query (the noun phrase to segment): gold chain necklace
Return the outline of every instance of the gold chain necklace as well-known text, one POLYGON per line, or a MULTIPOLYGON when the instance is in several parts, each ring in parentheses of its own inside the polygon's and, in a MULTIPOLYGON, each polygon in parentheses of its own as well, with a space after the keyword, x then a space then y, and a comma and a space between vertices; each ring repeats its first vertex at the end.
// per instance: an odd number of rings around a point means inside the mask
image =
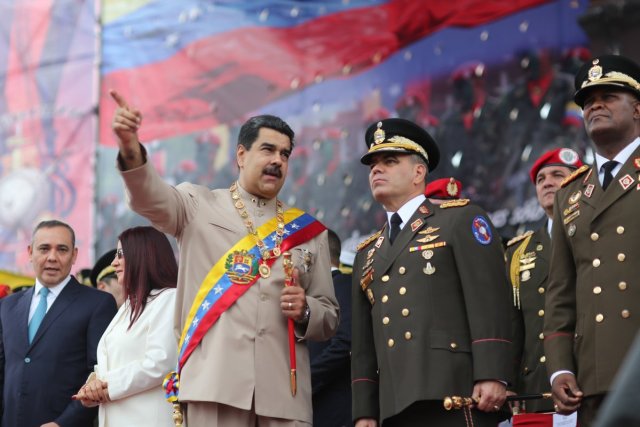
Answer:
POLYGON ((234 206, 242 219, 247 230, 255 239, 261 255, 260 264, 258 269, 259 273, 262 278, 268 278, 271 271, 267 261, 272 258, 278 258, 281 254, 281 245, 285 227, 284 220, 284 216, 282 202, 276 198, 276 216, 277 224, 275 244, 274 248, 270 251, 259 237, 253 223, 239 194, 237 182, 234 182, 229 189, 233 202, 234 206))

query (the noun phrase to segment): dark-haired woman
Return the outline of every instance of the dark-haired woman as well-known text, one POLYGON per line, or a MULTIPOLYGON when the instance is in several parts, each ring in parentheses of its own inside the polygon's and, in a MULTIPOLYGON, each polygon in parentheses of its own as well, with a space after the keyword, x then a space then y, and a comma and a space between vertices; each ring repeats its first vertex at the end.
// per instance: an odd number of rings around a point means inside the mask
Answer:
POLYGON ((112 263, 119 282, 124 287, 125 301, 99 341, 96 370, 76 397, 86 406, 99 405, 99 427, 125 426, 148 427, 172 427, 171 406, 165 399, 161 385, 165 375, 176 366, 177 344, 173 328, 177 266, 171 246, 165 235, 151 227, 135 227, 125 230, 119 237, 116 255, 112 263))

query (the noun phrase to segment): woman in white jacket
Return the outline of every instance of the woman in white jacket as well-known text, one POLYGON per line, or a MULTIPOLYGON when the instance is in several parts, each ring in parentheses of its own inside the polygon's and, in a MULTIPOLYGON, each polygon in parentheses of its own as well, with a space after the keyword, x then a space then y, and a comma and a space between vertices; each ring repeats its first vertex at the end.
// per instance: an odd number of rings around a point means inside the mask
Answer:
POLYGON ((177 343, 173 328, 177 266, 171 246, 165 235, 151 227, 136 227, 125 230, 119 237, 116 255, 112 263, 119 281, 124 288, 125 301, 103 335, 98 345, 95 372, 75 396, 86 406, 99 405, 99 427, 127 426, 146 427, 173 427, 172 406, 165 399, 161 384, 166 374, 175 368, 177 356, 177 343))

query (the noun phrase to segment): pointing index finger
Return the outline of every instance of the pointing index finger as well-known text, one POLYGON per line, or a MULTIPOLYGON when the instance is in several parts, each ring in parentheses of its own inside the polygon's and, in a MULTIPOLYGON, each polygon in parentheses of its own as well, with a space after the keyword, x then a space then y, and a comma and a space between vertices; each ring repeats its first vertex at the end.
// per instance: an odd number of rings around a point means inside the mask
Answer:
POLYGON ((124 98, 117 92, 114 90, 110 90, 109 93, 112 98, 118 105, 120 107, 128 110, 129 108, 128 104, 124 98))

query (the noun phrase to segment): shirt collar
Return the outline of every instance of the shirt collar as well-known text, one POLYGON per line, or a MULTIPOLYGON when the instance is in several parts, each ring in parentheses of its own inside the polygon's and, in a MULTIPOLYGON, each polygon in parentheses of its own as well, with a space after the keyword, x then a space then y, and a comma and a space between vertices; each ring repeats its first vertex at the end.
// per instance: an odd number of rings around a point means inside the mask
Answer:
MULTIPOLYGON (((54 286, 48 288, 51 294, 53 294, 54 298, 57 298, 64 288, 69 282, 71 278, 71 275, 68 275, 65 279, 58 284, 54 286)), ((40 290, 44 287, 36 277, 36 281, 34 291, 34 296, 39 294, 40 290)))
MULTIPOLYGON (((625 164, 634 151, 640 146, 640 138, 638 137, 629 144, 622 150, 612 159, 620 163, 614 169, 615 173, 613 172, 611 173, 615 176, 621 166, 625 164)), ((609 160, 596 152, 595 159, 598 173, 600 173, 602 165, 609 160)))
MULTIPOLYGON (((408 220, 412 217, 414 213, 418 208, 426 199, 425 194, 420 194, 413 198, 404 204, 397 212, 402 220, 400 227, 402 229, 408 220)), ((387 222, 390 223, 391 216, 395 213, 393 212, 387 212, 387 222)))

